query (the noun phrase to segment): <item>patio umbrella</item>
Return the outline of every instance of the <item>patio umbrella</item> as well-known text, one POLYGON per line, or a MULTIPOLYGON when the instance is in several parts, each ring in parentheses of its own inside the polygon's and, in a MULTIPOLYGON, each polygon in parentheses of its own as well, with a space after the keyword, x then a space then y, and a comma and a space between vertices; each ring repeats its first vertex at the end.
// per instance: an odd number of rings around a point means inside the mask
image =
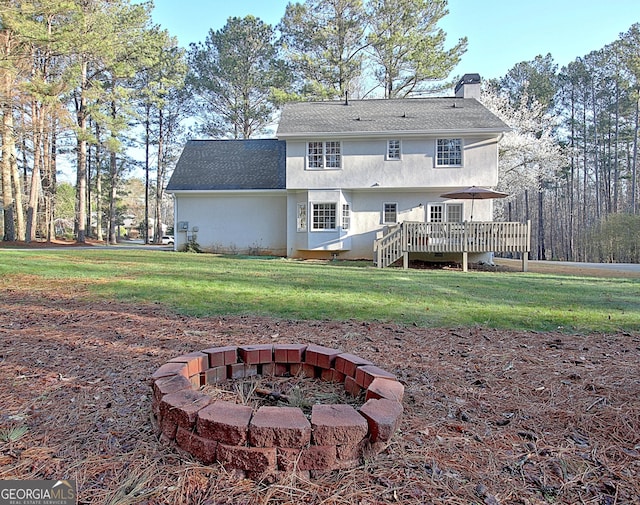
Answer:
POLYGON ((459 199, 472 199, 471 218, 471 222, 473 219, 473 207, 476 199, 487 199, 504 198, 508 196, 508 194, 481 187, 473 186, 460 190, 439 195, 444 198, 459 199))

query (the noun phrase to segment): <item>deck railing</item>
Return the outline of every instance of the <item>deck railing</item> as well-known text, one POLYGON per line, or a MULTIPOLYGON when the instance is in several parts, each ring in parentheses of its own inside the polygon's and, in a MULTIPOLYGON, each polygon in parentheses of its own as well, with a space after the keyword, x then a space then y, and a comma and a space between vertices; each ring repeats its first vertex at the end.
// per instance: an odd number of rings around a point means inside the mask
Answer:
POLYGON ((428 253, 463 253, 463 270, 467 270, 468 253, 497 252, 518 252, 522 254, 523 262, 523 270, 527 270, 526 259, 530 250, 530 223, 506 222, 478 222, 444 223, 404 222, 384 230, 385 234, 374 242, 374 250, 378 268, 383 268, 404 257, 404 266, 407 267, 409 253, 423 252, 428 253))

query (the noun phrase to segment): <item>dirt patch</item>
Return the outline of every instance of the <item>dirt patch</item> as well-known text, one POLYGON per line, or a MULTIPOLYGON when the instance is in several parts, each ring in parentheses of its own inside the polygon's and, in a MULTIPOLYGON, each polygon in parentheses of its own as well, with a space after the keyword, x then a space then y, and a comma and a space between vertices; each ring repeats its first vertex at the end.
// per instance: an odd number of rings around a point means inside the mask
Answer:
POLYGON ((561 503, 636 504, 640 491, 640 333, 577 335, 503 331, 480 328, 426 329, 374 322, 305 322, 256 317, 191 318, 173 314, 162 307, 92 301, 83 288, 59 284, 28 286, 28 279, 20 286, 0 286, 0 479, 77 479, 80 504, 351 504, 356 505, 446 503, 522 504, 561 503), (240 480, 218 466, 206 466, 182 457, 159 442, 150 424, 151 394, 148 378, 161 364, 180 354, 207 347, 247 343, 314 343, 354 353, 395 374, 405 387, 401 427, 384 451, 358 468, 306 478, 291 476, 272 484, 240 480))

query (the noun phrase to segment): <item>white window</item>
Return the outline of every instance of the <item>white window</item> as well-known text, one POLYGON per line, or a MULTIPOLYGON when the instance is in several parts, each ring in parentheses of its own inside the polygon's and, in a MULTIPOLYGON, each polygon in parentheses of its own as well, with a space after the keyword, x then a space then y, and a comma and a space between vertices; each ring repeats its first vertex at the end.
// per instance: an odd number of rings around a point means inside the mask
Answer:
POLYGON ((342 229, 344 230, 348 230, 350 226, 350 205, 348 204, 343 204, 342 207, 342 229))
POLYGON ((324 168, 324 157, 323 142, 308 142, 308 168, 324 168))
POLYGON ((446 204, 430 204, 428 211, 428 222, 462 222, 463 218, 463 204, 459 203, 448 203, 446 204))
POLYGON ((401 160, 401 144, 400 140, 387 140, 387 155, 386 160, 401 160))
POLYGON ((463 203, 456 203, 454 204, 446 204, 445 208, 446 212, 446 222, 452 222, 459 223, 463 221, 463 203))
POLYGON ((436 154, 436 166, 442 167, 449 166, 462 166, 462 139, 458 138, 452 138, 450 139, 437 139, 436 154))
POLYGON ((307 230, 307 203, 297 203, 297 231, 301 232, 307 230))
POLYGON ((312 230, 336 230, 336 203, 312 203, 312 230))
POLYGON ((342 167, 341 160, 341 145, 340 141, 328 141, 324 142, 320 141, 316 141, 312 142, 308 142, 307 155, 307 167, 310 169, 321 169, 325 168, 332 169, 338 169, 342 167))
POLYGON ((398 204, 391 202, 385 202, 383 205, 383 223, 386 224, 397 223, 397 214, 398 204))
POLYGON ((444 222, 444 205, 440 204, 431 204, 429 207, 428 222, 444 222))

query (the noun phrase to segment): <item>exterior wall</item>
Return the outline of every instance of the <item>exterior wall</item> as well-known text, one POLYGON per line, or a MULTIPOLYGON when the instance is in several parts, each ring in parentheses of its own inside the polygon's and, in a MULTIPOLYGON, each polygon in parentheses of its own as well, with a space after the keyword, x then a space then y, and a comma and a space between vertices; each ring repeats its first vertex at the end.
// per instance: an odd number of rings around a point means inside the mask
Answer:
MULTIPOLYGON (((287 255, 293 257, 331 258, 336 253, 340 259, 373 259, 373 245, 378 233, 383 231, 388 224, 383 222, 383 203, 397 203, 398 221, 426 221, 428 204, 446 201, 439 196, 440 192, 426 191, 387 190, 375 188, 364 190, 289 191, 287 201, 288 212, 287 241, 287 255), (313 231, 308 223, 306 231, 297 231, 297 203, 304 203, 308 204, 314 201, 333 201, 339 204, 348 202, 351 210, 350 227, 348 231, 340 229, 333 231, 313 231)), ((492 221, 493 202, 489 200, 475 201, 473 209, 474 221, 492 221)), ((445 200, 449 202, 459 202, 463 204, 464 219, 469 220, 471 212, 471 200, 445 200)), ((306 213, 308 220, 310 211, 306 213)))
POLYGON ((480 137, 466 137, 451 135, 449 137, 463 138, 463 167, 441 168, 435 166, 436 139, 448 137, 444 135, 430 137, 402 138, 402 160, 385 160, 387 140, 400 138, 391 136, 383 138, 355 139, 342 139, 342 169, 330 169, 306 170, 306 141, 287 141, 287 189, 311 189, 334 188, 352 189, 378 187, 383 188, 441 188, 444 193, 447 189, 474 185, 483 186, 495 186, 497 182, 498 138, 494 136, 480 137))
POLYGON ((286 227, 287 219, 287 199, 285 191, 262 191, 248 192, 229 191, 225 192, 206 192, 194 194, 175 192, 175 249, 180 250, 191 235, 195 234, 197 242, 203 250, 211 252, 249 254, 269 254, 285 256, 287 249, 286 227), (188 222, 188 230, 182 232, 179 227, 180 222, 188 222))

